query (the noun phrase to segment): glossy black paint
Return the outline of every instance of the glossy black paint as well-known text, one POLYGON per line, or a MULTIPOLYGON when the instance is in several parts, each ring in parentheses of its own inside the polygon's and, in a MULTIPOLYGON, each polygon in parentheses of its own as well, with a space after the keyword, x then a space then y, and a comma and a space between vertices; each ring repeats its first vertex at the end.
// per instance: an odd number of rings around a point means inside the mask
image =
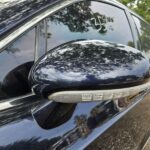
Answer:
POLYGON ((149 60, 144 54, 137 50, 133 48, 119 44, 97 40, 78 40, 80 41, 75 41, 64 44, 57 47, 50 51, 37 61, 31 70, 29 77, 29 81, 34 91, 38 94, 47 96, 53 92, 65 90, 87 90, 113 88, 118 87, 120 88, 126 86, 130 86, 134 84, 138 84, 145 79, 149 77, 149 60))
POLYGON ((69 120, 70 120, 76 108, 77 104, 70 103, 70 104, 61 103, 53 102, 49 101, 51 102, 47 102, 43 104, 43 103, 36 108, 32 113, 33 113, 34 118, 40 127, 46 129, 52 129, 64 124, 65 123, 69 120))
MULTIPOLYGON (((75 107, 71 112, 69 110, 70 104, 58 104, 54 102, 50 102, 45 99, 40 102, 37 97, 32 97, 30 100, 24 99, 11 109, 3 111, 4 112, 0 111, 0 120, 3 120, 5 122, 0 122, 0 133, 4 136, 0 136, 0 150, 14 149, 18 150, 22 149, 23 150, 27 150, 25 149, 32 150, 34 149, 39 150, 47 150, 52 149, 50 150, 72 149, 70 150, 82 149, 83 147, 87 147, 91 140, 95 140, 100 132, 101 134, 105 131, 112 125, 113 121, 119 119, 118 115, 121 115, 122 113, 117 105, 116 106, 118 100, 114 101, 106 101, 86 103, 78 103, 75 107), (65 117, 65 123, 62 116, 60 120, 58 120, 53 116, 54 112, 52 114, 53 109, 57 110, 57 116, 59 114, 65 117), (60 107, 64 108, 62 107, 65 105, 65 109, 59 111, 60 107), (70 115, 72 117, 66 117, 70 115), (42 119, 44 121, 38 121, 42 119), (45 109, 46 117, 44 112, 45 109), (39 106, 37 108, 34 106, 39 106)), ((142 107, 139 111, 140 111, 145 107, 142 107)), ((98 146, 102 146, 104 144, 100 143, 102 144, 98 146)), ((144 102, 144 106, 147 104, 144 102)), ((138 118, 136 121, 138 124, 138 118)), ((138 133, 137 136, 141 136, 138 133)), ((129 138, 126 134, 126 138, 129 138)), ((145 121, 146 125, 148 122, 145 121)))
MULTIPOLYGON (((51 102, 46 102, 46 100, 39 106, 43 106, 47 111, 47 119, 45 123, 41 125, 41 127, 37 124, 35 120, 37 120, 38 116, 36 111, 34 109, 33 112, 34 120, 30 114, 30 110, 25 109, 25 111, 20 111, 17 107, 11 110, 1 113, 4 115, 13 113, 16 109, 19 115, 22 115, 17 118, 12 116, 12 120, 10 121, 8 125, 3 126, 1 125, 0 132, 6 135, 4 136, 6 137, 0 136, 0 150, 11 148, 13 149, 17 149, 21 148, 23 150, 27 149, 32 150, 33 148, 37 150, 41 150, 56 149, 58 150, 63 148, 67 148, 79 140, 83 140, 94 131, 94 129, 100 130, 99 128, 107 119, 111 119, 113 116, 119 112, 115 105, 112 101, 107 101, 91 103, 90 106, 87 102, 86 104, 79 103, 72 112, 66 110, 62 110, 68 112, 63 116, 72 115, 64 122, 66 123, 62 123, 62 118, 58 121, 60 122, 59 126, 52 121, 53 127, 52 129, 51 124, 52 119, 50 106, 51 107, 55 106, 55 110, 57 109, 59 113, 63 113, 59 109, 58 105, 65 105, 69 108, 68 104, 58 104, 51 102), (12 137, 8 135, 15 133, 17 127, 17 133, 12 137), (44 125, 46 125, 48 130, 43 129, 44 125), (46 109, 47 106, 50 109, 46 109), (86 109, 81 109, 84 107, 86 109), (22 119, 19 118, 22 116, 22 119), (7 140, 4 139, 7 138, 7 140)), ((23 104, 19 107, 23 110, 24 106, 23 104)), ((2 119, 7 121, 7 117, 2 119)), ((29 107, 33 108, 33 105, 29 107)))
POLYGON ((31 18, 35 15, 36 15, 43 10, 55 3, 61 0, 42 0, 38 1, 32 0, 24 0, 26 1, 15 0, 15 2, 11 1, 4 2, 0 2, 0 39, 7 34, 11 32, 13 28, 15 28, 20 25, 27 21, 27 20, 31 18))

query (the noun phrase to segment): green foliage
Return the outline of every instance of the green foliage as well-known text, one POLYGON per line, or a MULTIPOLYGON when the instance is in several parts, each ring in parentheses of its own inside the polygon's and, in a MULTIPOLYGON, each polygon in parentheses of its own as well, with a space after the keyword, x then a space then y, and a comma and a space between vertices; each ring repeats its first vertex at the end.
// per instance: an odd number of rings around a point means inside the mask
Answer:
POLYGON ((150 22, 150 0, 119 0, 120 2, 127 6, 141 16, 146 20, 149 22, 150 22))

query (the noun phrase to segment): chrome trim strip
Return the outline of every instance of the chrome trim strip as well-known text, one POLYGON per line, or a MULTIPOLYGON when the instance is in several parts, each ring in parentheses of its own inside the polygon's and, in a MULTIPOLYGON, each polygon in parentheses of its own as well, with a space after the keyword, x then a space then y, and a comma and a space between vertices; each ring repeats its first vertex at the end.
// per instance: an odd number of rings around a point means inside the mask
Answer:
POLYGON ((34 60, 35 62, 36 52, 36 27, 37 29, 36 25, 34 31, 35 32, 34 43, 34 60))
POLYGON ((35 58, 34 59, 35 63, 38 59, 39 55, 39 51, 38 47, 39 43, 39 39, 40 33, 39 32, 40 28, 39 30, 40 26, 39 28, 40 25, 37 25, 35 28, 35 37, 36 35, 35 40, 35 57, 34 55, 35 58))
POLYGON ((35 95, 34 93, 31 93, 23 96, 20 96, 16 98, 7 99, 0 102, 0 111, 3 111, 7 109, 14 108, 12 107, 16 106, 17 101, 19 106, 21 103, 22 102, 18 102, 21 100, 19 99, 24 99, 32 96, 36 96, 35 95), (15 104, 12 103, 15 102, 15 104))
POLYGON ((48 34, 47 30, 48 32, 47 24, 47 22, 48 24, 47 17, 44 21, 45 34, 45 54, 48 50, 48 46, 47 43, 48 34))

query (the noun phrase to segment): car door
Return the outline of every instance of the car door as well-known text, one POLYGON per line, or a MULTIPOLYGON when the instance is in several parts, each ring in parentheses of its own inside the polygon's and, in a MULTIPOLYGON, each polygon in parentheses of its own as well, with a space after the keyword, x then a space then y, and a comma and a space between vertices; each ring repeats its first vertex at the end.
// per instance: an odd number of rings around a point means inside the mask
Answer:
MULTIPOLYGON (((2 103, 0 104, 1 108, 1 121, 0 134, 4 136, 0 136, 0 149, 29 149, 38 149, 42 150, 49 149, 84 149, 91 143, 101 139, 101 134, 114 124, 120 118, 129 111, 129 109, 122 114, 121 112, 126 105, 121 105, 121 108, 117 106, 118 99, 114 100, 95 102, 71 104, 66 104, 53 102, 34 95, 28 95, 31 91, 28 84, 27 78, 31 67, 36 60, 48 51, 50 51, 61 44, 71 41, 82 39, 101 40, 123 44, 131 47, 135 47, 135 44, 126 13, 124 9, 115 6, 113 3, 96 1, 92 0, 93 1, 88 1, 74 2, 55 12, 36 25, 35 32, 35 39, 31 40, 28 38, 22 42, 23 49, 17 48, 15 43, 15 48, 11 48, 9 53, 9 46, 6 50, 2 51, 0 57, 4 58, 4 68, 8 71, 1 77, 2 87, 2 103), (12 61, 7 55, 7 58, 3 57, 3 53, 12 57, 13 61, 15 61, 15 65, 9 69, 5 68, 7 63, 13 65, 12 61), (20 65, 23 72, 15 73, 15 77, 12 77, 20 65), (27 55, 27 61, 25 53, 30 51, 27 55), (32 51, 34 56, 30 59, 32 51), (27 71, 24 71, 24 64, 27 71), (30 42, 32 47, 28 47, 30 42), (25 65, 31 62, 31 64, 26 66, 25 65), (24 49, 27 45, 28 49, 24 49), (15 83, 16 77, 17 74, 17 80, 15 83), (21 54, 21 50, 23 50, 21 54)), ((110 149, 112 148, 101 145, 101 148, 110 149)), ((31 30, 28 34, 34 35, 31 30)), ((100 147, 97 143, 93 145, 100 147)), ((18 44, 22 43, 19 40, 18 44)), ((116 145, 115 149, 117 149, 116 145)))

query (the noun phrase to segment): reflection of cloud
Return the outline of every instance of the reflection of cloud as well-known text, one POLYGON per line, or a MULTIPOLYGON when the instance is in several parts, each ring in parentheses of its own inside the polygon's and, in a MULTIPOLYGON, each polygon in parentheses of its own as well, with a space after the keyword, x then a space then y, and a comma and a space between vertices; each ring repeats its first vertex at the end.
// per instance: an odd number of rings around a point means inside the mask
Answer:
POLYGON ((12 57, 12 59, 16 59, 18 61, 16 62, 22 63, 26 63, 24 62, 30 61, 34 59, 34 50, 35 42, 34 44, 35 38, 35 31, 36 30, 32 29, 15 42, 9 47, 7 48, 7 52, 11 53, 12 57))
POLYGON ((0 103, 0 110, 5 110, 7 108, 11 107, 13 105, 9 102, 2 102, 4 103, 0 103))
MULTIPOLYGON (((129 52, 139 53, 137 50, 131 47, 125 49, 125 46, 121 44, 107 41, 99 40, 92 40, 92 44, 96 46, 100 46, 109 47, 110 45, 110 44, 117 48, 119 48, 121 50, 129 52)), ((75 43, 75 44, 79 44, 83 46, 87 46, 91 44, 91 40, 86 40, 84 41, 80 41, 75 43)))
POLYGON ((145 62, 142 63, 137 66, 138 65, 132 65, 131 69, 132 68, 133 68, 131 72, 129 69, 125 68, 119 68, 115 70, 108 72, 110 73, 105 73, 100 76, 100 79, 115 78, 118 76, 122 75, 127 76, 134 76, 135 74, 141 76, 143 75, 142 69, 143 71, 143 67, 145 64, 145 62))
MULTIPOLYGON (((72 72, 74 71, 70 72, 70 71, 63 73, 61 72, 50 66, 45 66, 47 67, 40 69, 42 70, 38 70, 36 76, 39 76, 41 71, 42 72, 45 74, 42 76, 41 75, 41 79, 46 80, 52 79, 54 81, 61 80, 65 80, 70 81, 70 82, 74 80, 79 81, 87 79, 85 78, 87 77, 83 74, 82 76, 82 73, 78 72, 72 72)), ((63 65, 62 68, 63 70, 63 65)))

